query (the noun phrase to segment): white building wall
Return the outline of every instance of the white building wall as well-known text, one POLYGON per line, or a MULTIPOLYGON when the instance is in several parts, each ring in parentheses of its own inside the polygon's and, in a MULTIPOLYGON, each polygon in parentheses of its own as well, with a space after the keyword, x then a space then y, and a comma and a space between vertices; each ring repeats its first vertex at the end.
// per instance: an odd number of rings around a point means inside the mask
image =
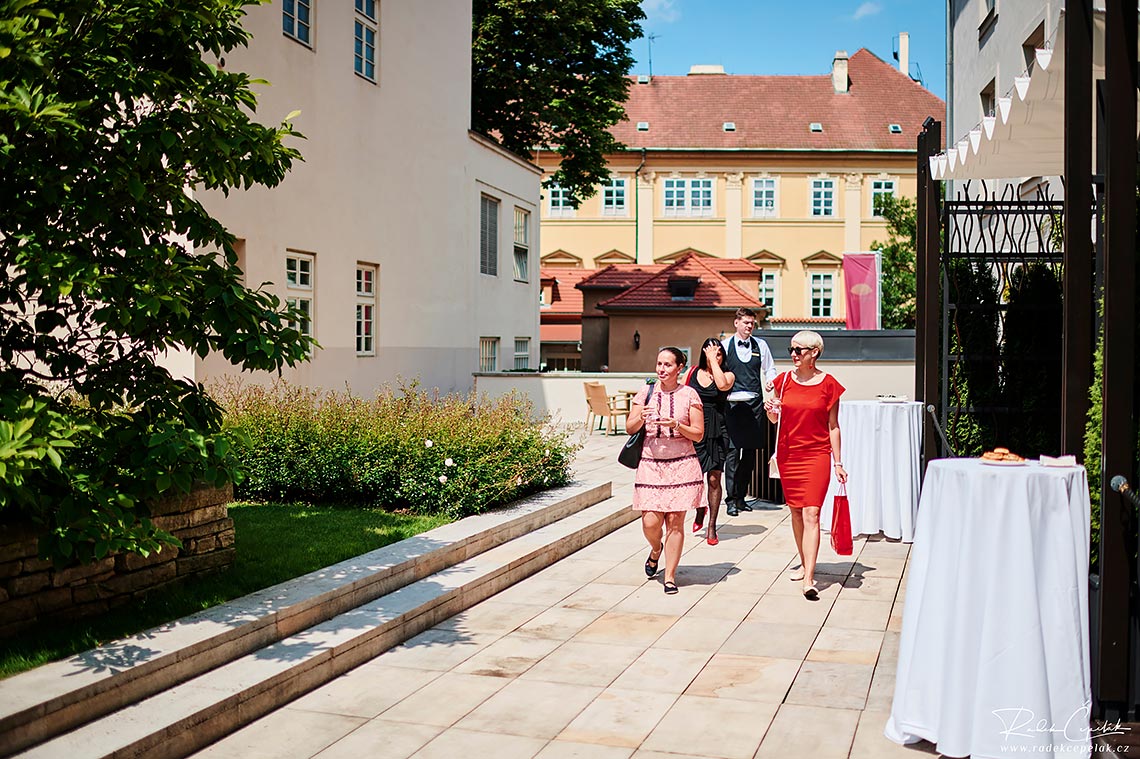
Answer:
MULTIPOLYGON (((537 222, 534 231, 533 282, 516 286, 512 279, 487 284, 479 275, 479 181, 504 191, 515 203, 538 211, 540 173, 529 164, 469 136, 471 0, 378 1, 377 82, 370 82, 353 71, 354 3, 314 2, 311 48, 283 35, 281 2, 251 7, 245 26, 253 36, 249 46, 226 57, 225 66, 272 82, 259 88, 258 119, 268 125, 299 109, 294 125, 307 138, 296 143, 304 157, 278 188, 202 195, 205 207, 244 243, 244 268, 249 286, 261 284, 284 299, 290 294, 284 284, 286 251, 297 250, 314 255, 314 333, 321 346, 308 364, 284 372, 286 380, 366 395, 402 376, 445 391, 470 389, 477 366, 479 334, 510 336, 529 336, 538 356, 537 222), (357 356, 355 340, 355 269, 359 262, 378 266, 375 356, 357 356)), ((235 371, 221 356, 212 356, 195 364, 198 381, 235 371)), ((501 252, 508 276, 512 272, 506 238, 501 252)), ((501 219, 500 232, 506 236, 513 227, 513 217, 501 219)))
POLYGON ((481 338, 499 338, 497 370, 515 369, 515 342, 518 337, 528 340, 527 368, 537 369, 539 361, 539 298, 541 287, 539 272, 539 184, 542 172, 536 166, 513 157, 485 138, 472 133, 469 145, 468 169, 469 217, 467 227, 475 232, 469 246, 472 251, 471 264, 476 277, 470 297, 474 307, 469 327, 475 331, 471 339, 476 346, 481 338), (497 275, 481 274, 479 253, 481 199, 485 196, 498 201, 498 244, 497 275), (514 258, 516 208, 528 214, 528 257, 524 278, 516 278, 514 258))
MULTIPOLYGON (((952 145, 967 135, 970 129, 980 125, 983 114, 981 93, 992 79, 996 98, 1012 93, 1015 78, 1026 72, 1027 64, 1023 47, 1040 25, 1044 24, 1044 40, 1051 41, 1055 33, 1060 12, 1064 5, 1063 0, 947 0, 949 15, 948 33, 949 43, 947 74, 948 114, 943 136, 943 145, 952 145), (990 6, 994 10, 992 20, 987 21, 990 6)), ((1009 178, 1015 182, 1027 178, 1009 178)))

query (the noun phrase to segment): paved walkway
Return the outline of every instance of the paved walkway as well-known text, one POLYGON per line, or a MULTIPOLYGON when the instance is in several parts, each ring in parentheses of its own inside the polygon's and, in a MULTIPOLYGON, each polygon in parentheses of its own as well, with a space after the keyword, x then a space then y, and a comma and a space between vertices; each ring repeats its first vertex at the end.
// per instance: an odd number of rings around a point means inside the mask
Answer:
MULTIPOLYGON (((836 557, 827 546, 820 551, 820 601, 807 601, 786 574, 796 555, 786 507, 723 517, 718 547, 689 536, 678 576, 679 594, 665 596, 659 578, 646 582, 642 566, 648 550, 635 522, 222 740, 196 756, 289 759, 335 759, 478 756, 517 759, 644 759, 810 757, 817 759, 882 759, 933 755, 930 744, 901 749, 882 736, 893 692, 908 545, 881 540, 856 540, 854 557, 836 557)), ((591 436, 575 464, 581 477, 613 479, 615 497, 632 498, 632 473, 614 461, 623 438, 591 436)))

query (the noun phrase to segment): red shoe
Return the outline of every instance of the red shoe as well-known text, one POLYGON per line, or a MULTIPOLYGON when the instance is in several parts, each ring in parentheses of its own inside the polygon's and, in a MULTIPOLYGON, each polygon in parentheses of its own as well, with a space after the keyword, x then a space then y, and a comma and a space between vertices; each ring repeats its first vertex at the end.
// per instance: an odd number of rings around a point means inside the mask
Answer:
POLYGON ((707 538, 706 541, 709 546, 714 546, 718 545, 719 541, 718 537, 714 535, 707 538))
POLYGON ((704 527, 703 523, 694 522, 692 526, 692 533, 696 533, 703 529, 704 527))

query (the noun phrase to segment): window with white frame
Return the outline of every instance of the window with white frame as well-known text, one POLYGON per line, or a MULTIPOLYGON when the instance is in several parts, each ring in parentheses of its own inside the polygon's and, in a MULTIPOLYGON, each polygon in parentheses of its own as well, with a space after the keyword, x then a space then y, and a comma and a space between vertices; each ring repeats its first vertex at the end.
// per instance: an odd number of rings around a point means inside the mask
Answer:
POLYGON ((689 184, 690 192, 690 214, 696 216, 712 216, 712 179, 692 179, 689 184))
POLYGON ((571 196, 569 190, 553 183, 548 189, 549 197, 549 216, 554 217, 574 217, 575 209, 571 201, 571 196))
POLYGON ((753 193, 752 216, 755 218, 776 217, 776 178, 755 178, 753 182, 753 193))
POLYGON ((627 215, 626 194, 626 179, 611 178, 603 186, 603 203, 602 214, 608 216, 623 216, 627 215))
POLYGON ((812 216, 830 217, 835 215, 835 179, 813 179, 811 184, 812 194, 811 202, 812 216))
POLYGON ((303 335, 311 337, 313 334, 313 302, 311 297, 286 297, 286 303, 289 308, 298 310, 300 316, 299 320, 291 319, 287 322, 290 328, 295 329, 303 335))
POLYGON ((810 296, 811 308, 811 317, 818 318, 829 318, 833 316, 834 273, 812 273, 810 277, 811 292, 810 296))
POLYGON ((289 326, 308 336, 313 336, 314 301, 313 296, 315 268, 315 257, 311 254, 294 251, 287 251, 285 261, 286 289, 286 302, 289 307, 297 310, 301 316, 300 320, 290 320, 289 326))
POLYGON ((356 317, 355 321, 356 337, 356 355, 361 356, 375 356, 376 312, 377 288, 377 266, 365 264, 358 264, 356 268, 356 317))
POLYGON ((499 338, 495 337, 481 337, 479 345, 479 372, 494 372, 498 370, 498 354, 499 338))
POLYGON ((284 34, 306 45, 311 46, 312 10, 313 0, 282 0, 282 21, 284 34))
POLYGON ((664 212, 666 216, 676 217, 685 216, 711 216, 713 211, 713 180, 708 178, 686 179, 671 178, 664 180, 664 212))
POLYGON ((286 256, 285 266, 286 270, 286 285, 290 289, 313 290, 313 267, 315 259, 312 255, 293 251, 289 251, 286 256))
POLYGON ((377 36, 378 36, 375 0, 355 0, 356 13, 354 21, 354 69, 355 73, 374 83, 377 81, 376 70, 377 36))
POLYGON ((486 195, 482 195, 480 206, 480 273, 497 277, 498 249, 498 229, 499 201, 486 195))
POLYGON ((528 211, 515 207, 514 212, 514 245, 513 249, 514 265, 514 277, 516 281, 528 282, 529 254, 530 250, 529 239, 530 215, 528 211))
POLYGON ((777 280, 775 272, 763 272, 760 277, 758 299, 767 309, 769 318, 773 317, 777 315, 777 280))
POLYGON ((516 337, 514 343, 514 369, 519 370, 524 370, 529 369, 530 341, 530 337, 516 337))
POLYGON ((671 179, 664 179, 664 208, 666 216, 677 216, 686 214, 687 204, 687 181, 683 179, 671 179))
POLYGON ((885 196, 895 196, 895 184, 894 180, 872 180, 871 205, 871 215, 877 217, 882 217, 882 201, 885 196))

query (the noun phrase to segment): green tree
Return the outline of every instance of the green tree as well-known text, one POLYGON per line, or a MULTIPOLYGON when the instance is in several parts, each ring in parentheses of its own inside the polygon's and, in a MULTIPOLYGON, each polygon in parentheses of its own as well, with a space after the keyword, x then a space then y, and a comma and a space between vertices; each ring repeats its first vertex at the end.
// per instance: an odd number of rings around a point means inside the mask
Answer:
POLYGON ((251 120, 256 104, 250 77, 209 63, 248 41, 240 25, 248 0, 0 0, 0 519, 31 517, 49 529, 41 551, 59 560, 93 558, 124 549, 145 553, 176 541, 146 520, 145 502, 171 489, 189 491, 196 481, 220 485, 236 473, 234 456, 221 430, 220 410, 199 385, 173 377, 155 361, 165 351, 184 348, 201 357, 213 351, 246 369, 276 370, 304 359, 311 343, 289 324, 296 315, 268 293, 247 290, 241 283, 232 237, 203 207, 194 192, 278 185, 299 153, 284 142, 295 134, 288 124, 268 128, 251 120))
POLYGON ((634 60, 628 43, 642 35, 640 21, 645 18, 639 0, 474 0, 472 58, 472 129, 496 137, 506 149, 525 156, 538 149, 555 150, 562 163, 550 180, 569 190, 573 204, 595 193, 597 185, 609 178, 605 155, 621 148, 608 129, 626 117, 623 105, 628 96, 628 74, 634 60))
POLYGON ((916 309, 916 260, 917 238, 916 204, 909 198, 883 194, 878 199, 880 214, 887 222, 888 238, 885 243, 877 241, 872 243, 871 248, 881 253, 882 326, 886 329, 911 329, 915 327, 916 309))

